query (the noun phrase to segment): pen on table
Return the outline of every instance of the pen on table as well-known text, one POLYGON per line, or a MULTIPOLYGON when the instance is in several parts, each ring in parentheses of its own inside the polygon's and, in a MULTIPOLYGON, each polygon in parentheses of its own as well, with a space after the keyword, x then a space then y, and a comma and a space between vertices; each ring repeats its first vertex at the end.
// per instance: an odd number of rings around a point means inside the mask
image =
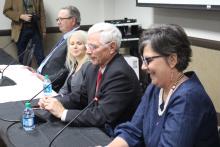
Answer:
POLYGON ((31 109, 36 110, 44 110, 38 106, 39 107, 35 106, 37 107, 34 107, 31 109))

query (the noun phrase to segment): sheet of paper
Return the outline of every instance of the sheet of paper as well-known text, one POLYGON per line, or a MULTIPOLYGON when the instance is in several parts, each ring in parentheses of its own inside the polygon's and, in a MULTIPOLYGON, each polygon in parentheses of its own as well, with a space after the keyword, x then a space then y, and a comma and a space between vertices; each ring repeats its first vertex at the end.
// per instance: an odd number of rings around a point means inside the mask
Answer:
MULTIPOLYGON (((16 85, 10 86, 1 86, 0 89, 0 103, 8 102, 13 101, 25 100, 29 100, 43 89, 43 83, 35 74, 31 72, 22 65, 10 65, 4 72, 4 76, 6 76, 16 82, 16 85)), ((43 92, 42 92, 35 98, 40 98, 44 96, 43 92)), ((3 68, 7 66, 5 65, 0 65, 0 69, 5 69, 3 68)), ((56 95, 56 92, 53 91, 52 95, 56 95)))

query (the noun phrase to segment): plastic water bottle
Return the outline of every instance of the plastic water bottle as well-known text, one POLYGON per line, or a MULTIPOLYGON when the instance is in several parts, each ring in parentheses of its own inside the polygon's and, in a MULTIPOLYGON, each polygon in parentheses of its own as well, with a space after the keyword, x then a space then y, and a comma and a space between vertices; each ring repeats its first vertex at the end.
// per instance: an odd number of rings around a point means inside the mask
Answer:
POLYGON ((25 108, 23 113, 22 120, 23 129, 26 131, 30 131, 34 130, 35 126, 35 120, 34 122, 35 118, 34 120, 35 117, 33 109, 32 110, 30 102, 26 102, 25 104, 25 108))
POLYGON ((51 96, 52 92, 52 85, 50 79, 49 80, 48 75, 45 75, 43 83, 43 90, 44 88, 43 92, 44 90, 44 95, 47 96, 51 96))

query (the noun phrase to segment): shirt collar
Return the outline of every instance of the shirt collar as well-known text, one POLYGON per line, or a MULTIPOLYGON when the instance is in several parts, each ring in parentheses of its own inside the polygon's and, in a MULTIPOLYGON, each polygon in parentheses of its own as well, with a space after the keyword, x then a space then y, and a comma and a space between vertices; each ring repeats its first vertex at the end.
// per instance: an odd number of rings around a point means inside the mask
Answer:
POLYGON ((64 34, 63 37, 65 40, 69 37, 70 37, 72 33, 76 31, 80 26, 78 26, 74 28, 70 31, 64 34))
POLYGON ((106 65, 104 68, 100 68, 102 73, 103 74, 106 68, 106 65))

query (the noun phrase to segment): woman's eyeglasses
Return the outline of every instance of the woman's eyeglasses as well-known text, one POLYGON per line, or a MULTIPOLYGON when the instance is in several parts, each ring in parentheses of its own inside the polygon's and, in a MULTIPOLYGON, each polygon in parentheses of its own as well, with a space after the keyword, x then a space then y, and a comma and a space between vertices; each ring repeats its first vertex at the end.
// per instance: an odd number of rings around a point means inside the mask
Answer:
POLYGON ((146 57, 141 56, 142 60, 144 64, 149 65, 150 62, 157 58, 163 57, 165 56, 157 55, 159 56, 146 57))

